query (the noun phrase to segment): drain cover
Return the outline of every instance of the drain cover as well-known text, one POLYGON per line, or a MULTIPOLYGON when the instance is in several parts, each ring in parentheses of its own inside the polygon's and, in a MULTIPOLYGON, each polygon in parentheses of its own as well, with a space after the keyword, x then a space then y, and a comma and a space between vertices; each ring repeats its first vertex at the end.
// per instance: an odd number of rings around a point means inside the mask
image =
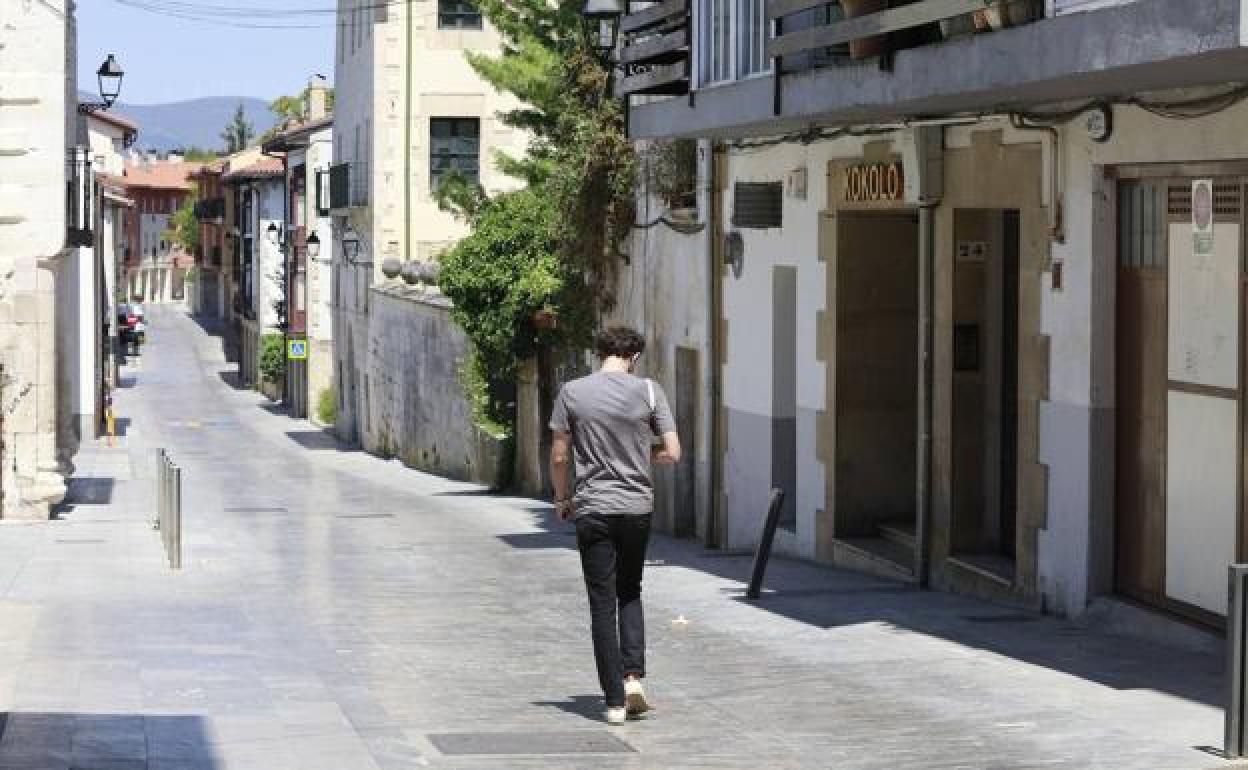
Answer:
POLYGON ((380 519, 395 518, 395 514, 389 513, 363 513, 361 514, 346 514, 338 515, 334 518, 345 519, 380 519))
POLYGON ((430 742, 444 755, 553 755, 576 754, 635 753, 635 749, 608 732, 571 732, 479 733, 457 733, 428 735, 430 742))
POLYGON ((223 509, 225 513, 283 513, 288 511, 285 507, 228 507, 223 509))
POLYGON ((973 615, 963 616, 963 619, 975 623, 1022 623, 1036 621, 1036 616, 1021 614, 1001 614, 999 615, 973 615))
POLYGON ((103 544, 107 541, 104 539, 58 539, 54 542, 58 544, 75 545, 86 545, 103 544))

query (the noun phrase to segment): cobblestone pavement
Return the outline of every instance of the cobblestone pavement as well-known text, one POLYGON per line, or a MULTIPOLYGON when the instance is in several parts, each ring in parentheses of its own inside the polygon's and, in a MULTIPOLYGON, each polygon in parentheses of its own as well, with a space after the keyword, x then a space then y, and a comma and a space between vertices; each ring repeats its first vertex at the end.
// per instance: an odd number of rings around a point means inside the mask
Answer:
POLYGON ((1207 768, 1231 766, 1197 747, 1220 744, 1220 660, 1115 637, 996 606, 785 560, 772 562, 769 594, 758 604, 741 599, 749 558, 707 553, 695 544, 659 539, 646 577, 655 716, 612 729, 602 723, 588 639, 585 602, 571 535, 540 502, 495 497, 339 446, 307 423, 288 419, 253 393, 233 389, 215 337, 177 310, 152 308, 152 340, 117 398, 124 434, 116 448, 94 443, 79 455, 72 505, 53 523, 0 523, 0 770, 231 770, 455 768, 1207 768), (185 469, 185 564, 179 573, 166 568, 152 527, 152 447, 165 446, 185 469))

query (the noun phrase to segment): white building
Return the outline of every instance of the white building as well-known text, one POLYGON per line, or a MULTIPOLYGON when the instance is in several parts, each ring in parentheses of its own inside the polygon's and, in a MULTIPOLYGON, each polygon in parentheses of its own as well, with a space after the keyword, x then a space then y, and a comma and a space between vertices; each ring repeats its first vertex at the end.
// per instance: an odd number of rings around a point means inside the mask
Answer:
POLYGON ((4 88, 0 103, 0 498, 0 518, 47 518, 50 506, 64 498, 65 484, 58 450, 57 325, 58 279, 67 255, 67 233, 71 227, 80 235, 92 227, 82 201, 89 201, 90 167, 82 162, 67 163, 67 152, 76 138, 76 69, 74 7, 68 0, 50 0, 38 3, 0 3, 0 81, 4 88), (73 181, 74 219, 67 216, 67 181, 73 181))
POLYGON ((306 340, 307 359, 289 359, 284 397, 293 417, 306 417, 315 413, 319 398, 334 386, 333 331, 333 268, 330 256, 333 240, 332 222, 330 218, 329 179, 333 147, 333 116, 327 113, 328 85, 321 77, 314 77, 308 85, 306 119, 286 127, 262 147, 265 153, 282 155, 284 161, 289 217, 287 221, 285 246, 288 281, 286 288, 287 340, 306 340), (314 256, 309 243, 316 243, 314 256))
POLYGON ((281 230, 285 225, 283 167, 281 159, 262 156, 256 150, 232 156, 226 166, 222 182, 233 191, 230 197, 235 207, 230 220, 234 225, 237 246, 238 312, 240 355, 240 374, 243 384, 262 385, 271 396, 280 393, 281 383, 262 383, 258 366, 266 336, 282 335, 277 304, 285 300, 283 256, 279 239, 268 236, 270 229, 281 230))
POLYGON ((473 71, 464 55, 468 52, 488 54, 500 51, 500 37, 465 0, 383 5, 362 0, 339 0, 335 83, 334 168, 331 175, 331 201, 335 222, 333 257, 336 266, 334 330, 338 408, 337 430, 342 438, 375 449, 379 438, 370 421, 370 371, 386 364, 370 361, 368 343, 369 293, 373 284, 383 280, 382 263, 391 259, 394 270, 405 263, 435 260, 440 252, 466 233, 466 225, 438 207, 433 193, 440 176, 454 168, 492 193, 516 187, 521 183, 501 173, 492 159, 499 150, 517 156, 526 150, 528 135, 504 125, 498 114, 519 106, 512 96, 497 93, 473 71), (360 250, 354 261, 344 259, 341 242, 348 228, 359 236, 360 250))
MULTIPOLYGON (((624 313, 666 346, 698 347, 710 370, 692 414, 712 466, 695 530, 710 542, 732 548, 754 545, 771 488, 783 489, 790 502, 775 543, 780 552, 1076 616, 1124 597, 1216 627, 1226 611, 1226 565, 1248 558, 1248 523, 1243 494, 1244 246, 1248 165, 1243 88, 1230 76, 1248 61, 1241 0, 1012 3, 1002 12, 949 18, 906 34, 907 19, 945 15, 953 5, 921 1, 875 21, 896 27, 888 70, 852 60, 849 48, 812 48, 810 26, 826 37, 848 30, 838 18, 792 18, 778 37, 767 19, 724 13, 724 0, 693 0, 693 62, 677 36, 646 37, 668 19, 657 7, 625 20, 625 57, 635 64, 656 63, 621 82, 623 93, 673 96, 634 102, 629 125, 640 140, 702 139, 699 218, 709 236, 683 235, 662 224, 636 239, 623 281, 624 313), (688 304, 710 308, 707 327, 688 304), (997 33, 1008 21, 1033 23, 997 33)), ((680 391, 679 363, 664 351, 657 375, 671 391, 680 391)))
POLYGON ((201 169, 203 164, 172 160, 156 160, 141 158, 126 165, 126 193, 136 203, 131 215, 126 277, 130 299, 155 304, 186 301, 185 275, 194 265, 195 259, 171 235, 170 231, 174 215, 192 193, 192 179, 201 169))

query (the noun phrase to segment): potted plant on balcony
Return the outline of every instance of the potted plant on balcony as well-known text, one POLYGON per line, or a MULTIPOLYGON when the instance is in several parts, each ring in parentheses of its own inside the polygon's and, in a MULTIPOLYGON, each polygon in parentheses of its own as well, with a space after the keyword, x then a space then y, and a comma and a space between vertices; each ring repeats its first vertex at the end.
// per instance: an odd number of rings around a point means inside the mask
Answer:
POLYGON ((976 23, 981 29, 985 27, 992 30, 999 30, 1006 27, 1023 25, 1031 21, 1036 17, 1036 0, 994 0, 989 7, 976 12, 976 23))
MULTIPOLYGON (((861 59, 886 53, 888 49, 887 35, 876 35, 851 41, 849 45, 851 58, 856 59, 861 59)), ((850 19, 871 14, 885 10, 889 7, 889 0, 841 0, 841 5, 846 19, 850 19)))

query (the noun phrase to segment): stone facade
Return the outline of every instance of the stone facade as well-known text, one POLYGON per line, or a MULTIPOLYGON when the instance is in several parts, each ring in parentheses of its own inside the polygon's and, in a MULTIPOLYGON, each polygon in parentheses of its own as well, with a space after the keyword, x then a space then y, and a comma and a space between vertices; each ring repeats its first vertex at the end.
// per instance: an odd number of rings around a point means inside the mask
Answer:
POLYGON ((435 291, 412 287, 393 281, 372 288, 368 348, 371 418, 364 448, 378 455, 399 458, 407 465, 453 478, 495 485, 501 482, 504 472, 502 445, 475 426, 459 377, 459 368, 468 350, 468 339, 450 317, 450 302, 435 291))
POLYGON ((47 518, 50 506, 64 498, 65 486, 58 450, 57 337, 56 301, 59 266, 66 257, 66 152, 76 132, 74 5, 68 0, 51 0, 39 3, 0 3, 0 80, 4 85, 3 123, 0 129, 0 421, 0 512, 3 518, 47 518))

